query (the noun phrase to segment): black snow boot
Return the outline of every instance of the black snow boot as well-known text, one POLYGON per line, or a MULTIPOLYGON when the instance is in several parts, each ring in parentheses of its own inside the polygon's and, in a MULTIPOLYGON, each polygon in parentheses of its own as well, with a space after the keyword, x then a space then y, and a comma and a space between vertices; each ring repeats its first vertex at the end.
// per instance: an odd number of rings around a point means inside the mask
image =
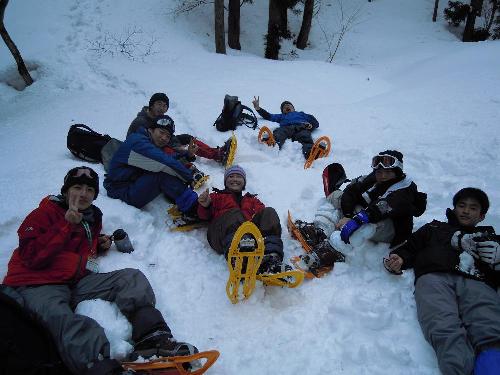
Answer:
POLYGON ((198 353, 198 349, 194 346, 188 343, 175 341, 169 331, 155 331, 137 342, 134 347, 134 351, 129 356, 129 360, 134 361, 139 357, 148 358, 154 356, 162 356, 166 357, 177 356, 183 356, 198 353))

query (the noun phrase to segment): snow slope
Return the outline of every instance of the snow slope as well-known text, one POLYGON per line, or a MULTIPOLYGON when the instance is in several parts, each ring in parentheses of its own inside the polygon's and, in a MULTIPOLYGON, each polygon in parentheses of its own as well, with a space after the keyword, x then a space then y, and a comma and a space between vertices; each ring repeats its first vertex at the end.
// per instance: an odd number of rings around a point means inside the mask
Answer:
MULTIPOLYGON (((174 118, 179 132, 192 134, 212 145, 220 145, 229 135, 216 132, 211 125, 220 112, 224 94, 238 95, 249 106, 254 95, 259 95, 263 107, 276 113, 282 100, 291 100, 298 109, 314 114, 321 124, 316 136, 327 134, 333 139, 333 154, 305 171, 299 145, 288 141, 281 152, 256 144, 256 132, 245 128, 237 129, 239 147, 236 162, 247 170, 247 190, 258 194, 263 202, 276 208, 284 223, 288 208, 296 218, 311 220, 322 194, 321 170, 334 160, 343 164, 351 178, 369 171, 370 158, 379 151, 394 147, 405 154, 405 170, 428 195, 428 210, 416 220, 415 228, 433 219, 442 219, 454 193, 464 186, 477 186, 488 192, 492 205, 484 224, 500 225, 499 159, 500 85, 500 42, 464 44, 458 41, 443 22, 431 23, 432 0, 386 0, 349 2, 346 12, 362 7, 354 27, 347 35, 333 64, 325 62, 328 56, 327 35, 337 29, 338 1, 324 1, 318 17, 325 33, 314 23, 311 35, 311 47, 292 59, 293 44, 284 42, 283 61, 263 60, 262 36, 266 33, 267 1, 242 8, 242 51, 229 51, 227 56, 214 54, 210 6, 198 8, 189 15, 171 16, 176 1, 53 0, 49 3, 27 0, 8 4, 4 24, 32 70, 36 83, 20 92, 10 86, 19 78, 8 48, 0 44, 0 160, 4 160, 0 177, 0 277, 4 277, 11 252, 17 245, 17 227, 45 195, 59 191, 66 170, 84 163, 72 157, 64 145, 69 124, 80 122, 122 139, 130 122, 155 91, 166 91, 172 101, 168 114, 174 118), (102 55, 90 50, 92 43, 109 35, 117 37, 132 29, 141 30, 136 43, 147 43, 153 36, 155 54, 133 61, 120 54, 102 55)), ((348 259, 325 278, 308 281, 295 290, 259 286, 248 301, 233 306, 224 293, 228 273, 224 259, 209 248, 204 229, 182 234, 167 232, 164 222, 167 204, 159 198, 141 211, 106 196, 104 188, 95 203, 104 211, 104 230, 109 233, 120 227, 128 232, 136 250, 131 254, 120 254, 113 248, 100 262, 103 272, 131 266, 143 270, 153 285, 160 308, 178 340, 187 340, 202 349, 219 348, 221 355, 211 374, 439 374, 434 353, 422 336, 415 314, 412 271, 398 278, 384 272, 381 258, 388 253, 385 244, 345 251, 348 259)), ((80 304, 77 311, 94 317, 106 327, 115 357, 122 357, 129 349, 130 326, 113 305, 100 300, 80 304)), ((223 170, 212 161, 200 160, 197 165, 211 176, 210 186, 222 187, 223 170)), ((302 251, 284 230, 283 236, 286 258, 302 251)), ((290 28, 298 33, 300 18, 290 15, 290 28)), ((101 165, 94 166, 101 176, 105 173, 101 165)))

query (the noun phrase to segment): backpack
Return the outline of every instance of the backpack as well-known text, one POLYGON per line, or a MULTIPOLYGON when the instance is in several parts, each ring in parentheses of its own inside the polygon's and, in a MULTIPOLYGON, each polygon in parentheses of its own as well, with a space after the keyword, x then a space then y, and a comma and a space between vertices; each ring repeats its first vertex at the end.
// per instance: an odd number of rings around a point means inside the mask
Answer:
POLYGON ((69 129, 67 137, 67 146, 71 153, 75 156, 86 161, 93 162, 102 162, 101 150, 112 138, 108 135, 103 135, 94 131, 89 127, 83 124, 74 124, 69 129))
MULTIPOLYGON (((4 287, 0 291, 0 343, 0 375, 10 375, 14 374, 33 375, 71 375, 70 371, 66 368, 60 358, 56 347, 50 335, 38 321, 34 319, 30 312, 22 306, 12 297, 3 292, 8 287, 4 287)), ((8 288, 12 293, 17 294, 14 290, 8 288)), ((22 297, 17 295, 20 299, 22 302, 22 297)))
POLYGON ((249 107, 242 105, 237 96, 225 95, 223 108, 221 113, 213 125, 219 131, 223 132, 231 130, 235 130, 237 126, 244 125, 250 128, 255 129, 257 126, 257 118, 254 113, 249 107))

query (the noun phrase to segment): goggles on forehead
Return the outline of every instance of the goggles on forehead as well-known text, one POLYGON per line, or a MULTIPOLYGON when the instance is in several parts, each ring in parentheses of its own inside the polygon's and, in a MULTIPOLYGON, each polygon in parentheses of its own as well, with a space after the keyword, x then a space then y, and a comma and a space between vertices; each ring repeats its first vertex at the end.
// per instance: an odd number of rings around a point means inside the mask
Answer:
POLYGON ((398 168, 403 169, 403 165, 401 161, 400 161, 395 157, 391 155, 377 155, 373 157, 372 162, 372 169, 384 168, 385 169, 398 168))
POLYGON ((171 129, 173 133, 174 131, 175 133, 175 125, 173 120, 169 118, 161 118, 157 120, 156 124, 159 126, 163 127, 167 127, 171 129))
POLYGON ((72 178, 78 178, 84 176, 85 176, 90 179, 94 179, 94 177, 91 172, 90 169, 86 168, 78 168, 72 176, 66 176, 65 181, 65 183, 67 179, 71 177, 72 178))

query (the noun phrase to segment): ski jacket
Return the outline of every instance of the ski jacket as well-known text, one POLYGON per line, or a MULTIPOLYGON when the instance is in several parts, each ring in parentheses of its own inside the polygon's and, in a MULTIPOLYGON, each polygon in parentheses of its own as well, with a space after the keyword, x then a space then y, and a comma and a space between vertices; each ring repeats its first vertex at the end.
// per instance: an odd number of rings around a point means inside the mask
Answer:
POLYGON ((316 118, 312 115, 303 112, 299 112, 295 111, 284 114, 271 114, 265 110, 259 107, 258 113, 265 119, 270 121, 279 123, 280 126, 299 125, 308 123, 312 125, 312 130, 319 127, 319 123, 316 118))
POLYGON ((464 233, 487 232, 494 234, 494 229, 490 226, 462 227, 459 223, 454 213, 451 209, 447 209, 447 222, 442 222, 435 220, 423 226, 410 236, 407 242, 390 253, 398 255, 403 259, 402 269, 414 268, 415 281, 421 276, 428 273, 439 272, 460 274, 466 277, 484 281, 494 287, 500 286, 500 271, 494 271, 486 264, 479 260, 474 260, 474 265, 475 271, 464 272, 460 264, 461 262, 460 251, 453 248, 451 244, 451 239, 456 231, 460 231, 464 233))
POLYGON ((148 113, 148 107, 144 106, 141 111, 137 114, 137 117, 133 120, 128 129, 127 133, 127 137, 132 133, 138 132, 137 131, 141 128, 148 128, 155 124, 156 120, 156 118, 151 118, 148 113))
POLYGON ((413 216, 418 217, 425 211, 426 205, 426 194, 418 192, 417 185, 408 177, 403 174, 397 179, 382 183, 376 183, 375 172, 373 172, 366 176, 360 176, 347 186, 344 190, 341 199, 341 206, 342 212, 345 217, 352 217, 355 213, 356 206, 361 206, 367 213, 371 223, 376 223, 387 218, 393 219, 395 232, 395 236, 391 244, 391 248, 405 241, 412 232, 413 226, 413 216))
POLYGON ((98 239, 102 226, 102 213, 94 204, 90 208, 93 213, 93 223, 89 222, 90 232, 90 239, 82 224, 72 224, 65 220, 66 207, 58 202, 58 198, 54 196, 48 196, 42 200, 38 207, 29 214, 18 229, 19 247, 14 250, 8 265, 8 270, 3 283, 12 286, 17 286, 51 284, 68 284, 75 283, 88 273, 86 266, 89 255, 95 256, 98 252, 98 239))
POLYGON ((222 190, 213 189, 216 191, 210 194, 211 203, 209 207, 206 208, 199 204, 197 210, 199 218, 203 220, 213 220, 221 216, 228 211, 237 208, 235 209, 240 209, 246 220, 251 220, 253 216, 265 208, 265 206, 255 195, 248 193, 244 195, 228 191, 229 190, 222 190))
POLYGON ((160 148, 155 145, 151 139, 148 131, 144 128, 140 128, 137 132, 130 134, 114 155, 109 165, 109 170, 104 182, 106 189, 120 186, 135 181, 138 177, 147 172, 164 172, 179 178, 183 182, 188 183, 192 182, 192 172, 188 169, 177 159, 183 156, 178 153, 168 155, 160 148))

